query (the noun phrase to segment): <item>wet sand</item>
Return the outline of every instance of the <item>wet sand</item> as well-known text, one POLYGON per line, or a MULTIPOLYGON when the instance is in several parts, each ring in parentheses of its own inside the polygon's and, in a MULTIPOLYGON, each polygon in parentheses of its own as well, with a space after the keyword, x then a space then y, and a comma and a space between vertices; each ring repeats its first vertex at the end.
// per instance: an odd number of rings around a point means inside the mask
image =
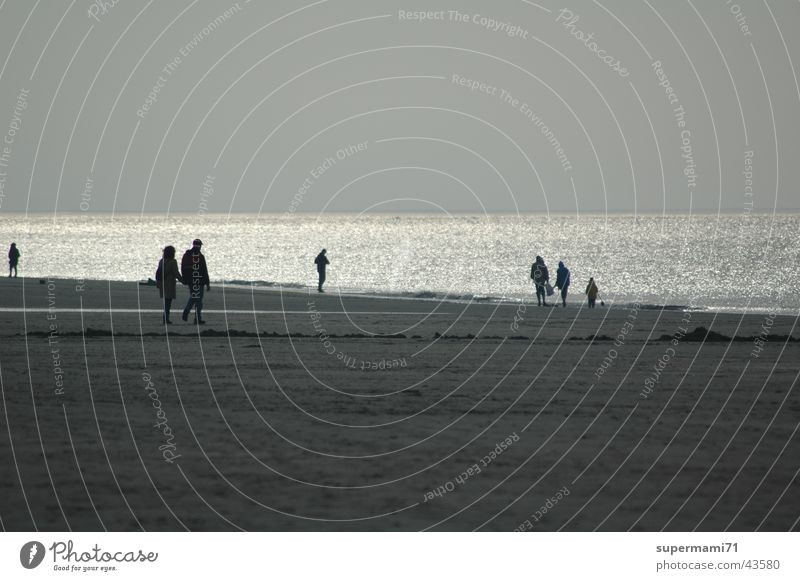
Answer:
POLYGON ((161 326, 157 289, 132 283, 3 279, 0 285, 0 467, 0 519, 5 530, 535 530, 787 530, 799 528, 800 400, 796 383, 800 366, 800 337, 795 318, 628 308, 579 309, 577 295, 569 309, 374 298, 300 291, 283 292, 215 287, 206 296, 206 326, 180 322, 186 290, 180 287, 171 327, 161 326))

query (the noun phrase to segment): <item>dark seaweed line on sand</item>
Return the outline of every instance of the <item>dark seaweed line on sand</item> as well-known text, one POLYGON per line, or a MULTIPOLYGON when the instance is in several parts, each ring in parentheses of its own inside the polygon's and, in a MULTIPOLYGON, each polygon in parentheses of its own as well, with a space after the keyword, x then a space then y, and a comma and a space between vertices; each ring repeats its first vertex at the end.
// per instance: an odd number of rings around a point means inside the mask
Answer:
MULTIPOLYGON (((728 336, 701 327, 697 328, 683 336, 680 341, 701 342, 752 342, 757 339, 773 342, 800 342, 800 338, 796 338, 790 335, 728 336)), ((169 337, 179 338, 184 337, 191 338, 199 336, 203 338, 270 338, 313 339, 320 337, 316 334, 285 334, 274 332, 264 332, 258 333, 233 329, 221 331, 212 329, 205 329, 197 333, 186 333, 170 332, 169 337)), ((123 332, 112 333, 108 330, 88 328, 83 332, 60 332, 58 337, 83 337, 88 338, 113 337, 117 338, 164 337, 168 335, 163 332, 129 333, 123 332)), ((508 336, 491 335, 477 336, 472 334, 462 335, 445 335, 435 332, 432 339, 451 340, 490 340, 531 341, 530 337, 522 335, 508 336)), ((352 339, 385 339, 389 340, 412 339, 426 339, 419 335, 408 336, 404 334, 358 334, 328 334, 325 338, 352 339)), ((612 342, 615 338, 605 335, 590 335, 585 337, 571 336, 569 341, 612 342)), ((50 334, 44 331, 29 331, 26 336, 31 337, 49 338, 50 334)), ((670 342, 674 336, 665 334, 648 342, 655 343, 670 342)), ((11 336, 24 336, 20 333, 11 336)))
MULTIPOLYGON (((222 331, 211 329, 205 329, 199 332, 187 333, 170 332, 168 337, 184 337, 239 338, 317 338, 317 334, 282 334, 274 332, 264 332, 258 333, 233 329, 222 331)), ((84 337, 88 338, 101 337, 113 337, 117 338, 130 337, 164 337, 168 335, 163 332, 149 332, 141 333, 119 332, 114 333, 108 330, 88 328, 83 332, 59 332, 58 337, 84 337)), ((373 339, 403 339, 408 338, 403 334, 376 335, 360 334, 345 334, 341 335, 329 334, 325 337, 336 338, 373 339)), ((49 332, 33 331, 27 333, 27 337, 39 337, 46 338, 50 336, 49 332)))

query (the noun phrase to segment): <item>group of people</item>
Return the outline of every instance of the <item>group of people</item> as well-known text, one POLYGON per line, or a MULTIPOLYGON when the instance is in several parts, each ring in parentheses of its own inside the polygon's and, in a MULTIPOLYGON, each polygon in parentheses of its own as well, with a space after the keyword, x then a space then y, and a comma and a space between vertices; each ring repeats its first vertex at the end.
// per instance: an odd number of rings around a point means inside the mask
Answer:
MULTIPOLYGON (((204 293, 211 290, 209 275, 205 258, 201 251, 202 243, 201 239, 194 239, 191 248, 185 251, 179 268, 176 258, 176 250, 174 246, 166 246, 156 272, 156 284, 164 301, 163 324, 171 324, 170 316, 172 301, 177 298, 177 282, 188 286, 189 296, 181 317, 183 321, 188 321, 189 314, 195 309, 195 323, 199 325, 205 324, 202 315, 204 293)), ((538 306, 549 306, 546 299, 555 292, 550 284, 549 271, 542 257, 537 255, 531 267, 530 278, 533 280, 538 306)), ((562 306, 566 307, 567 296, 571 281, 570 271, 561 260, 556 273, 555 288, 560 291, 562 306)), ((323 286, 326 279, 326 267, 330 264, 325 248, 314 259, 318 274, 318 292, 324 293, 323 286)), ((9 277, 16 277, 18 264, 21 254, 15 243, 11 243, 8 254, 9 264, 9 277)), ((594 308, 599 294, 598 287, 592 276, 585 289, 589 308, 594 308)))
MULTIPOLYGON (((205 258, 201 251, 203 242, 199 239, 195 239, 190 249, 186 250, 182 257, 180 269, 176 257, 176 250, 174 246, 166 246, 163 250, 162 257, 159 261, 155 277, 156 283, 160 296, 164 302, 163 325, 173 324, 170 320, 172 301, 177 298, 177 282, 188 286, 189 296, 181 317, 183 321, 188 321, 189 314, 195 309, 195 324, 204 326, 205 322, 202 316, 204 292, 211 290, 208 270, 205 258)), ((322 249, 315 259, 318 275, 318 292, 324 293, 323 287, 326 277, 326 266, 330 263, 326 255, 326 249, 322 249)))
MULTIPOLYGON (((530 277, 533 281, 535 288, 538 306, 550 306, 546 301, 547 296, 551 296, 555 292, 550 284, 550 277, 548 269, 542 257, 537 255, 533 264, 532 264, 530 277)), ((559 289, 563 307, 566 307, 566 302, 568 291, 570 284, 570 271, 565 265, 563 261, 560 261, 556 274, 555 288, 559 289)), ((594 308, 599 294, 599 289, 592 276, 586 287, 585 292, 588 302, 588 308, 594 308)))

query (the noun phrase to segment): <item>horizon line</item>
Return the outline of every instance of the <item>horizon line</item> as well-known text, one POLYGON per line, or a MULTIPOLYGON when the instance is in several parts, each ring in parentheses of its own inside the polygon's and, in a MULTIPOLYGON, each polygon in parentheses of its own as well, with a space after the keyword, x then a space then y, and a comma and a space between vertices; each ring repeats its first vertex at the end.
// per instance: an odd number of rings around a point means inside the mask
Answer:
POLYGON ((295 212, 253 212, 242 211, 222 212, 166 211, 143 212, 139 211, 37 211, 19 212, 0 211, 0 217, 5 215, 14 217, 23 216, 47 217, 70 216, 136 216, 194 216, 198 217, 235 216, 282 216, 288 218, 299 216, 346 215, 350 216, 367 215, 377 216, 410 215, 445 217, 452 216, 563 216, 571 217, 615 215, 630 216, 674 216, 715 215, 736 216, 784 214, 800 214, 800 208, 774 209, 754 209, 748 212, 733 208, 715 210, 636 210, 604 210, 579 212, 571 211, 553 211, 549 212, 539 211, 500 211, 480 212, 463 210, 451 211, 446 214, 426 211, 402 210, 387 212, 329 211, 323 213, 311 211, 295 212))

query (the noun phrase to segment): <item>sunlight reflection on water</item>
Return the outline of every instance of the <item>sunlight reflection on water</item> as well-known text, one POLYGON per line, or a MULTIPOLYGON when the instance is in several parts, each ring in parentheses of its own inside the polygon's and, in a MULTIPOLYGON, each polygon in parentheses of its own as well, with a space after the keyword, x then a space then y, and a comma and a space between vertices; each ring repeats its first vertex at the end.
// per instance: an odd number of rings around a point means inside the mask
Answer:
POLYGON ((355 292, 416 294, 441 293, 465 297, 531 299, 530 264, 537 253, 545 258, 553 278, 560 259, 572 270, 572 294, 577 302, 590 276, 594 276, 608 301, 672 304, 709 308, 797 311, 799 215, 707 216, 539 216, 328 215, 239 215, 227 216, 97 215, 22 216, 0 214, 0 228, 7 244, 16 241, 22 253, 20 275, 36 277, 76 277, 132 281, 154 276, 162 246, 173 243, 181 254, 196 236, 202 238, 212 280, 270 283, 304 287, 315 284, 314 256, 325 246, 331 261, 327 285, 355 292))

